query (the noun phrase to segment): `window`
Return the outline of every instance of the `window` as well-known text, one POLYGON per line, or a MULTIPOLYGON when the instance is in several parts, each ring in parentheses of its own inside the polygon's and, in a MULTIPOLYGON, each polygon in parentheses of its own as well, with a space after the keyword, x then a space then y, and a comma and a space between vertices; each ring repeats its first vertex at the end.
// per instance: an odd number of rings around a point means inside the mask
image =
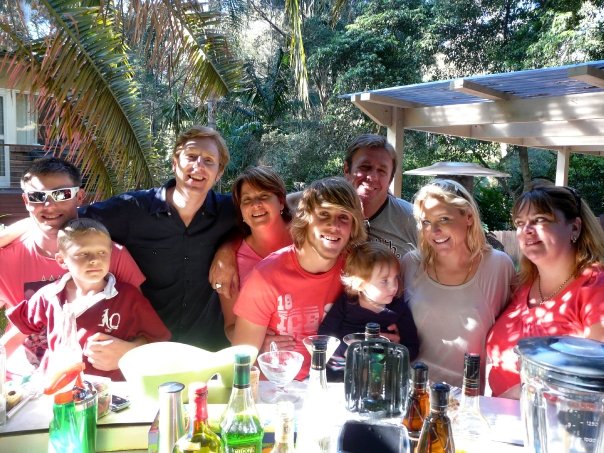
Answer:
POLYGON ((35 145, 38 140, 37 134, 38 129, 34 104, 34 98, 28 94, 0 88, 0 187, 10 187, 10 145, 14 144, 23 145, 35 145))

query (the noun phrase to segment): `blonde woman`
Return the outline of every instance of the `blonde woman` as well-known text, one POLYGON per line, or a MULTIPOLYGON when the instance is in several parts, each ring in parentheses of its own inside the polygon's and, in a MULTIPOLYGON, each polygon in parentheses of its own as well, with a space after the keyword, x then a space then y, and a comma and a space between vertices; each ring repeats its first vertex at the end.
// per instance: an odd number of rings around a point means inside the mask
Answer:
POLYGON ((459 388, 462 384, 464 352, 480 353, 484 364, 486 335, 498 316, 507 304, 514 275, 514 267, 510 257, 487 244, 476 203, 466 189, 456 182, 448 180, 437 180, 420 189, 414 198, 414 215, 418 223, 418 249, 405 255, 403 259, 405 298, 412 312, 420 338, 420 351, 418 359, 426 363, 430 370, 430 381, 444 381, 459 388))

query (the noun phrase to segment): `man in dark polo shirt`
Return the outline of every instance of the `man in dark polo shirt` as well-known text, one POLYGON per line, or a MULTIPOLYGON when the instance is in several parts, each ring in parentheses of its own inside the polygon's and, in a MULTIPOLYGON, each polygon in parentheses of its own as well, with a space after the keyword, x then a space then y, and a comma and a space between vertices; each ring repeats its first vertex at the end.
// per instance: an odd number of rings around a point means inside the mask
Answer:
POLYGON ((196 126, 182 134, 177 140, 173 150, 172 163, 175 178, 170 180, 161 187, 125 193, 80 209, 79 215, 100 220, 109 230, 113 240, 125 245, 147 279, 140 287, 172 334, 172 340, 211 350, 218 350, 229 345, 224 333, 223 319, 218 297, 208 282, 209 269, 217 247, 235 225, 234 207, 230 195, 215 194, 212 188, 222 175, 230 159, 225 142, 218 132, 206 127, 196 126))

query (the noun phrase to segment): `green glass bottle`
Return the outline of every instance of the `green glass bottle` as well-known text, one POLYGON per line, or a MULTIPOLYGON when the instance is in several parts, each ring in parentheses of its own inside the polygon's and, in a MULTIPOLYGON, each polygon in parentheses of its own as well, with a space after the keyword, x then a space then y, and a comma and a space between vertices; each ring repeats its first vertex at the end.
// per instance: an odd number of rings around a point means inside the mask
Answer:
POLYGON ((220 437, 209 428, 208 421, 207 396, 208 392, 207 385, 202 382, 197 382, 189 384, 189 409, 190 415, 189 432, 178 440, 173 449, 173 453, 221 453, 224 451, 220 437))
POLYGON ((250 354, 236 354, 235 358, 233 387, 227 407, 221 419, 221 433, 226 453, 261 453, 264 433, 253 398, 250 383, 250 354))

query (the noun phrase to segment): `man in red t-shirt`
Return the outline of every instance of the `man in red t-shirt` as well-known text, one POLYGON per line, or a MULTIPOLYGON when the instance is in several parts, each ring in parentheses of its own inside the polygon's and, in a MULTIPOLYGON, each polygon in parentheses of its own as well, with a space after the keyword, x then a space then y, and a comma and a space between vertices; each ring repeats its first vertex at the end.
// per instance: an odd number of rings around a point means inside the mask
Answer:
POLYGON ((268 330, 280 335, 292 335, 296 344, 295 349, 306 357, 304 364, 296 379, 302 379, 309 373, 309 355, 301 340, 306 336, 316 334, 325 313, 325 306, 332 303, 342 291, 340 275, 343 264, 343 254, 348 248, 360 243, 366 239, 360 202, 354 188, 342 178, 327 178, 312 183, 303 193, 298 210, 290 225, 293 244, 270 255, 258 264, 250 274, 237 299, 234 310, 237 317, 232 344, 248 344, 261 348, 268 330))
MULTIPOLYGON (((57 280, 66 272, 55 260, 55 255, 58 251, 57 236, 59 229, 68 221, 77 217, 77 207, 83 202, 85 194, 81 187, 81 174, 75 166, 62 159, 50 157, 36 160, 21 178, 24 202, 34 226, 30 231, 0 250, 0 307, 10 308, 29 298, 40 288, 50 282, 57 280)), ((117 369, 117 362, 125 352, 145 342, 143 338, 128 342, 116 339, 110 342, 113 337, 105 334, 99 334, 90 341, 85 353, 96 368, 107 371, 117 369)), ((30 361, 34 362, 44 354, 46 347, 45 336, 26 337, 9 325, 4 336, 0 340, 6 347, 9 358, 9 371, 18 372, 27 372, 24 361, 18 362, 23 354, 13 354, 25 340, 30 361)), ((145 279, 127 250, 119 245, 113 244, 110 269, 117 279, 128 283, 138 288, 145 279)))

